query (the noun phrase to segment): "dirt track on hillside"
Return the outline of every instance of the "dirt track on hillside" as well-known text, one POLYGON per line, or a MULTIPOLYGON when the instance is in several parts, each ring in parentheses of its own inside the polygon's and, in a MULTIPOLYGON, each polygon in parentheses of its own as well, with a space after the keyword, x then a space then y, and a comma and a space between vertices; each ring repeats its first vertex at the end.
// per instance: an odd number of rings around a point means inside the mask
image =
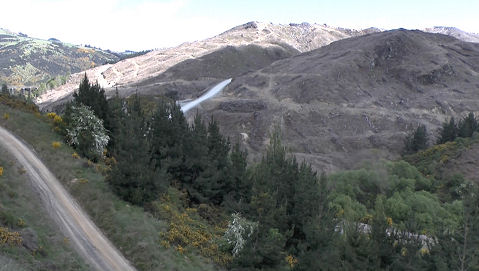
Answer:
POLYGON ((29 176, 35 189, 39 192, 43 202, 49 213, 64 233, 74 245, 79 254, 94 268, 98 270, 135 270, 130 264, 109 241, 95 225, 81 208, 64 188, 56 178, 41 161, 28 147, 9 132, 0 126, 0 144, 8 151, 22 164, 29 176))

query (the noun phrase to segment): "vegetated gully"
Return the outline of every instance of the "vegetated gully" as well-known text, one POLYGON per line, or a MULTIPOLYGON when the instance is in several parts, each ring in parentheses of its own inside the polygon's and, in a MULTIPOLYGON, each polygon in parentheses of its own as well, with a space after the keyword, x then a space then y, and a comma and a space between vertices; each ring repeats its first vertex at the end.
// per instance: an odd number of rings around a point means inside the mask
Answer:
POLYGON ((31 150, 23 143, 12 134, 2 127, 0 127, 0 145, 6 150, 12 154, 24 168, 30 177, 33 187, 38 191, 47 210, 65 235, 73 244, 76 249, 79 253, 91 267, 97 270, 123 270, 127 271, 135 269, 110 242, 96 226, 78 204, 64 188, 57 179, 31 150))
MULTIPOLYGON (((30 177, 33 186, 39 193, 49 213, 61 229, 65 236, 70 239, 81 256, 94 268, 98 270, 135 270, 134 268, 111 243, 96 226, 71 196, 64 188, 57 179, 31 150, 11 133, 2 127, 0 127, 0 145, 14 156, 22 165, 30 177)), ((198 105, 202 102, 214 96, 224 89, 233 79, 227 79, 216 85, 206 93, 200 97, 190 102, 184 104, 180 109, 185 113, 198 105)))

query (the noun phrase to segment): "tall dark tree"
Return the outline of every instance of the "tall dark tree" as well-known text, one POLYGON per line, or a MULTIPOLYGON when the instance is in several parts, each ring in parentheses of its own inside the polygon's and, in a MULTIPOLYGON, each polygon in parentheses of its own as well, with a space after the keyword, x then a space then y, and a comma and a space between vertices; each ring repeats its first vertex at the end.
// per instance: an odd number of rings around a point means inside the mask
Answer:
POLYGON ((143 115, 139 98, 136 96, 132 105, 128 107, 128 111, 121 123, 121 127, 118 134, 114 156, 118 162, 113 167, 108 179, 113 189, 121 198, 134 204, 141 205, 155 199, 164 191, 169 184, 164 172, 156 168, 152 161, 146 136, 147 132, 147 126, 143 115))
POLYGON ((452 118, 448 121, 444 122, 441 129, 440 130, 440 136, 437 142, 437 144, 442 144, 450 141, 454 141, 457 136, 458 133, 456 124, 454 118, 452 118))
POLYGON ((225 195, 223 204, 228 211, 233 212, 243 212, 247 210, 247 205, 251 198, 250 188, 251 184, 247 175, 247 152, 241 149, 241 146, 239 140, 232 148, 229 157, 229 167, 227 170, 229 179, 228 183, 224 188, 225 195))
POLYGON ((186 174, 183 183, 187 190, 193 202, 199 203, 207 201, 201 190, 203 185, 198 182, 198 179, 204 171, 209 165, 210 162, 208 158, 208 135, 207 128, 198 112, 195 116, 194 121, 189 134, 185 139, 184 147, 185 155, 184 161, 186 174))
POLYGON ((458 129, 458 136, 466 138, 467 137, 471 137, 474 132, 478 129, 478 123, 475 117, 474 113, 470 112, 467 117, 466 117, 459 122, 458 129))
MULTIPOLYGON (((306 254, 308 258, 313 255, 312 251, 322 246, 316 242, 324 241, 316 239, 324 237, 323 235, 319 236, 314 233, 315 228, 311 223, 316 223, 322 219, 320 214, 323 207, 317 205, 318 198, 322 198, 316 174, 307 163, 298 164, 294 157, 287 157, 285 148, 281 143, 279 131, 276 131, 270 139, 270 144, 262 161, 253 169, 251 178, 252 186, 250 206, 250 218, 259 222, 258 235, 253 243, 258 245, 248 248, 248 252, 256 255, 257 265, 262 265, 271 268, 278 268, 282 263, 275 257, 270 256, 268 250, 262 251, 268 239, 264 237, 274 233, 274 249, 278 251, 282 250, 293 255, 306 254), (306 241, 308 235, 313 245, 308 245, 306 241)), ((327 228, 334 231, 334 227, 327 228)), ((326 211, 321 214, 326 216, 326 211)))
POLYGON ((99 83, 91 84, 85 72, 84 77, 79 86, 79 89, 73 94, 74 102, 83 104, 90 107, 90 109, 94 112, 96 116, 103 120, 105 128, 108 130, 110 130, 109 112, 108 105, 104 89, 100 87, 99 83))
POLYGON ((209 202, 219 206, 223 201, 223 197, 226 193, 225 188, 231 186, 229 182, 230 180, 228 172, 229 164, 228 154, 230 149, 229 141, 222 136, 219 130, 219 126, 214 119, 211 119, 207 129, 207 156, 205 157, 207 160, 205 167, 193 184, 193 186, 198 193, 197 198, 200 202, 206 203, 209 202))
POLYGON ((303 243, 298 246, 299 254, 299 259, 298 264, 295 270, 333 270, 338 269, 338 263, 340 263, 340 231, 336 231, 338 222, 333 211, 330 207, 328 195, 330 194, 328 180, 325 174, 322 174, 319 180, 318 190, 313 189, 313 191, 319 191, 315 201, 317 212, 304 226, 305 239, 303 243))
POLYGON ((167 156, 166 165, 167 171, 175 181, 182 181, 190 178, 189 173, 185 168, 185 152, 186 144, 189 134, 189 126, 179 105, 174 102, 170 102, 167 106, 169 125, 165 132, 166 133, 167 151, 166 158, 167 156))
POLYGON ((425 125, 419 125, 416 130, 407 136, 405 140, 405 153, 408 154, 414 153, 427 148, 428 146, 428 138, 427 131, 425 125))
POLYGON ((111 98, 108 102, 108 110, 107 117, 108 123, 104 126, 108 131, 110 138, 110 140, 107 147, 109 151, 113 153, 115 150, 115 146, 119 139, 118 139, 121 127, 121 121, 125 118, 126 102, 125 100, 119 97, 118 91, 116 91, 116 95, 111 98))
POLYGON ((8 88, 6 84, 4 82, 1 87, 1 90, 2 94, 8 94, 9 92, 8 93, 8 88))

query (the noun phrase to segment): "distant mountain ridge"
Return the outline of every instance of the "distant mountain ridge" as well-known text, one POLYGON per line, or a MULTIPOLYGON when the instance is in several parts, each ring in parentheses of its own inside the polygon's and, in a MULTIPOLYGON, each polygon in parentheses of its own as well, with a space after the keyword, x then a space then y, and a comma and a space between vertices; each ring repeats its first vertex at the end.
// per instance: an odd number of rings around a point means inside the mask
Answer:
POLYGON ((466 32, 462 30, 455 27, 437 26, 431 28, 427 28, 423 31, 431 33, 436 33, 448 35, 464 41, 469 42, 479 43, 479 34, 466 32))
MULTIPOLYGON (((176 47, 166 49, 156 50, 141 56, 121 61, 113 65, 106 65, 85 71, 92 81, 97 81, 108 90, 118 89, 120 93, 127 95, 133 93, 138 88, 140 92, 157 93, 177 92, 183 89, 189 96, 195 95, 209 85, 224 78, 212 73, 206 76, 188 82, 164 75, 168 70, 185 61, 195 61, 206 65, 202 66, 197 64, 198 72, 202 72, 206 67, 214 65, 214 57, 208 57, 209 54, 216 54, 226 57, 224 53, 217 53, 221 50, 226 50, 236 58, 240 55, 251 51, 239 48, 247 46, 256 46, 255 54, 265 63, 258 63, 253 67, 260 68, 275 60, 315 49, 337 40, 379 31, 378 29, 355 30, 329 26, 322 24, 297 24, 281 25, 269 23, 250 22, 233 28, 206 40, 184 43, 176 47), (271 50, 276 51, 280 56, 270 55, 271 50), (206 56, 207 61, 199 59, 206 56), (231 52, 234 46, 236 52, 231 52)), ((69 94, 77 87, 84 73, 78 73, 71 76, 68 83, 52 91, 47 93, 38 99, 37 103, 48 105, 69 94)), ((250 68, 223 61, 222 65, 234 66, 235 74, 251 71, 250 68)))
POLYGON ((0 29, 0 82, 5 83, 11 87, 34 86, 38 87, 40 83, 45 83, 53 79, 58 76, 65 76, 98 66, 110 61, 115 61, 119 60, 118 56, 108 52, 94 48, 74 45, 62 42, 54 37, 47 40, 33 38, 21 33, 15 33, 5 29, 0 29))
MULTIPOLYGON (((273 48, 279 53, 281 58, 313 50, 342 39, 383 31, 385 30, 373 27, 361 30, 357 30, 331 26, 325 24, 293 23, 285 25, 257 22, 249 22, 228 30, 214 37, 205 40, 185 43, 176 47, 152 51, 144 55, 124 60, 112 65, 106 65, 87 70, 86 73, 92 81, 98 81, 107 91, 117 89, 123 95, 130 95, 138 90, 145 94, 171 94, 180 99, 197 97, 204 88, 223 79, 222 73, 204 72, 208 68, 217 64, 214 55, 223 57, 218 65, 229 65, 224 69, 218 69, 233 71, 228 77, 234 76, 268 64, 278 59, 278 57, 271 57, 270 52, 273 48), (257 46, 264 49, 255 51, 256 56, 269 55, 269 61, 264 57, 260 57, 264 62, 249 67, 237 65, 232 68, 225 60, 226 56, 236 58, 249 51, 241 48, 245 46, 257 46), (188 62, 189 80, 184 80, 185 74, 179 76, 183 78, 174 78, 188 62), (190 78, 193 74, 204 74, 200 77, 190 78), (190 66, 194 63, 197 68, 196 73, 190 66)), ((67 99, 78 86, 84 72, 71 75, 67 83, 41 96, 37 100, 41 107, 47 107, 62 103, 61 99, 67 99)), ((465 41, 479 42, 476 34, 468 33, 452 27, 436 27, 423 30, 426 32, 446 34, 465 41)))

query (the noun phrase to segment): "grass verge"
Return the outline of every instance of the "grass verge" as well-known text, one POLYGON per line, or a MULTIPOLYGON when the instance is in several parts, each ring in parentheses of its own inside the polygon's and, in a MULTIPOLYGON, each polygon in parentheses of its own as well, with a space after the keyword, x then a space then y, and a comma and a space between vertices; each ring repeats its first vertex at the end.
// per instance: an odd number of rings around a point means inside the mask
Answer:
POLYGON ((47 166, 86 211, 96 224, 134 266, 140 270, 217 270, 216 266, 209 260, 200 256, 193 252, 181 253, 172 248, 166 248, 160 245, 160 235, 168 230, 168 223, 155 218, 141 208, 132 206, 116 197, 111 191, 108 185, 104 180, 105 166, 93 164, 84 159, 75 158, 74 150, 64 144, 54 147, 51 142, 63 142, 61 136, 54 132, 53 127, 46 118, 38 113, 26 112, 0 104, 0 116, 8 114, 8 119, 0 118, 0 124, 15 134, 29 144, 47 166))

